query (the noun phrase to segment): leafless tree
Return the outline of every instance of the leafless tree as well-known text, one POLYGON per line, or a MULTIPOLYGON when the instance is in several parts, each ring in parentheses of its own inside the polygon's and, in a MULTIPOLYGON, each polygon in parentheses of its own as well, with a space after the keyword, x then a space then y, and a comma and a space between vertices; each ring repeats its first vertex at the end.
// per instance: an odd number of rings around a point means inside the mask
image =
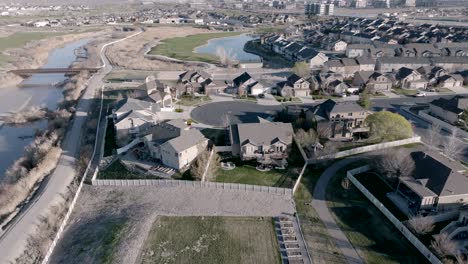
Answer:
POLYGON ((228 49, 228 50, 223 47, 218 47, 216 51, 216 55, 218 58, 221 64, 227 67, 228 68, 232 67, 235 63, 235 53, 234 55, 231 49, 228 49))
POLYGON ((435 124, 430 125, 429 129, 426 132, 426 144, 432 149, 438 149, 438 146, 440 143, 439 139, 441 128, 439 125, 434 123, 435 124))
MULTIPOLYGON (((201 153, 198 156, 191 165, 190 172, 192 176, 196 178, 201 180, 208 164, 210 159, 211 153, 210 151, 206 150, 201 153)), ((212 176, 216 173, 219 168, 220 159, 218 155, 214 153, 209 167, 207 170, 207 175, 211 177, 212 176)))
POLYGON ((434 240, 431 241, 431 246, 437 255, 441 257, 451 256, 455 256, 457 252, 457 246, 455 242, 449 238, 448 234, 444 233, 443 233, 436 236, 434 236, 434 240))
POLYGON ((407 222, 407 226, 414 232, 419 235, 423 235, 431 232, 434 228, 434 222, 431 218, 427 217, 423 217, 422 215, 418 215, 410 218, 407 222))
POLYGON ((460 141, 457 137, 457 135, 456 131, 454 131, 446 141, 443 148, 443 153, 447 156, 453 159, 456 159, 459 155, 461 153, 463 144, 462 145, 460 141))
POLYGON ((317 142, 318 138, 316 133, 314 130, 310 129, 310 130, 306 132, 305 130, 301 129, 300 129, 295 133, 295 137, 297 141, 302 147, 306 147, 313 144, 317 142))
POLYGON ((410 152, 405 149, 399 148, 401 149, 388 149, 383 151, 377 158, 374 163, 376 170, 383 174, 386 178, 393 180, 400 177, 407 177, 412 176, 415 166, 414 161, 410 155, 410 152))

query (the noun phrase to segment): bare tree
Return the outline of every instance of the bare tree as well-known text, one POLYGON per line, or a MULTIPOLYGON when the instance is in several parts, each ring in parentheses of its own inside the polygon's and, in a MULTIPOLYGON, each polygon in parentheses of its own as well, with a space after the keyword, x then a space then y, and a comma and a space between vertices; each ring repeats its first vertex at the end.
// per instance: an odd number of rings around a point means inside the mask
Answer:
POLYGON ((228 68, 232 67, 235 63, 236 62, 235 57, 236 57, 234 53, 233 55, 232 49, 228 49, 227 51, 224 47, 218 47, 216 51, 216 55, 218 58, 221 64, 227 67, 228 68))
POLYGON ((301 129, 300 129, 296 132, 295 137, 297 141, 302 147, 306 147, 311 145, 317 142, 318 138, 316 133, 314 130, 310 129, 310 130, 306 132, 305 130, 301 129))
POLYGON ((389 179, 394 180, 401 177, 407 177, 412 176, 415 166, 414 160, 412 158, 409 151, 399 148, 401 149, 392 149, 384 150, 381 155, 379 155, 374 164, 376 169, 386 177, 389 179))
POLYGON ((431 232, 434 228, 434 222, 431 218, 422 216, 423 215, 418 215, 410 218, 407 222, 407 226, 414 232, 419 235, 423 235, 431 232))
POLYGON ((457 252, 457 246, 455 242, 449 238, 449 237, 447 233, 443 233, 436 236, 434 236, 434 240, 431 241, 431 246, 437 255, 441 257, 451 256, 455 256, 457 252))
POLYGON ((457 137, 457 135, 456 131, 453 131, 449 138, 446 141, 443 148, 443 153, 447 156, 453 159, 455 159, 458 157, 462 150, 462 146, 463 146, 460 141, 457 137))
POLYGON ((426 132, 426 144, 432 149, 438 149, 438 145, 440 144, 439 137, 441 129, 441 128, 438 124, 434 123, 435 124, 430 125, 429 129, 426 132))

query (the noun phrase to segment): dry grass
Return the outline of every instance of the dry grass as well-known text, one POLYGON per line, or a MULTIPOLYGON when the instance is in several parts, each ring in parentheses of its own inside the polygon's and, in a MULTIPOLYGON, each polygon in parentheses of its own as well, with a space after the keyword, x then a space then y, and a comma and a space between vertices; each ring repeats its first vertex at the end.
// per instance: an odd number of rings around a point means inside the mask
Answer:
POLYGON ((147 30, 141 34, 124 42, 121 42, 109 47, 107 54, 111 62, 116 65, 119 66, 132 69, 147 70, 185 70, 184 64, 180 64, 155 60, 151 60, 144 57, 145 52, 157 44, 159 40, 162 40, 177 37, 181 37, 201 33, 213 32, 205 29, 186 27, 155 27, 153 28, 147 28, 147 30))
POLYGON ((189 263, 194 264, 201 263, 206 264, 225 263, 264 264, 280 263, 279 249, 271 218, 235 217, 160 217, 155 221, 149 236, 141 253, 139 263, 189 263))
POLYGON ((42 108, 38 106, 32 106, 8 116, 4 119, 4 122, 10 124, 19 124, 36 121, 45 118, 48 111, 44 108, 42 108))

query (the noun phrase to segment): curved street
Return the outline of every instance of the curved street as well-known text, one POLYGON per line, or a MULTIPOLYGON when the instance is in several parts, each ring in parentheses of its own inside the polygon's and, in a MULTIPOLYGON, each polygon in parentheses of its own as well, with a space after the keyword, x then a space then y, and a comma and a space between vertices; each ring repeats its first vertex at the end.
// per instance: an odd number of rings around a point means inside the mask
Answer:
POLYGON ((50 206, 62 200, 61 195, 68 191, 68 187, 76 177, 76 162, 79 157, 79 152, 83 127, 87 119, 87 114, 92 104, 96 91, 101 88, 103 84, 102 79, 113 69, 106 57, 105 52, 108 46, 135 36, 141 33, 141 31, 122 39, 108 43, 102 46, 100 56, 103 63, 102 69, 89 80, 88 86, 85 92, 79 101, 72 122, 62 143, 62 154, 55 170, 49 177, 46 185, 42 191, 21 215, 17 216, 13 221, 1 235, 0 240, 0 263, 9 263, 19 256, 25 249, 29 236, 35 232, 36 224, 45 213, 49 210, 50 206))

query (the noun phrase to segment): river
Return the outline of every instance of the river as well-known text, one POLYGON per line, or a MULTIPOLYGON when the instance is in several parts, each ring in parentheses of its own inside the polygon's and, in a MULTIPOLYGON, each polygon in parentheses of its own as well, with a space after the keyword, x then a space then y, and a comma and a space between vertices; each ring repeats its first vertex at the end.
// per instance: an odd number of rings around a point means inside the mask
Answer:
POLYGON ((195 53, 202 53, 216 55, 217 49, 220 47, 224 47, 226 51, 230 51, 232 56, 240 62, 244 62, 261 61, 260 57, 254 54, 248 53, 244 51, 244 47, 247 42, 251 40, 256 39, 255 38, 246 34, 235 36, 222 38, 218 38, 209 40, 207 44, 199 47, 195 48, 195 53))
MULTIPOLYGON (((23 81, 22 85, 28 88, 16 87, 2 88, 0 91, 0 113, 3 114, 20 110, 30 106, 43 106, 53 110, 57 108, 58 104, 63 98, 62 89, 54 87, 53 84, 63 81, 67 78, 62 74, 36 74, 23 81)), ((3 179, 6 169, 16 160, 22 156, 24 152, 24 148, 32 142, 36 130, 45 128, 47 124, 45 120, 21 125, 13 125, 15 126, 5 125, 0 128, 0 180, 3 179)), ((67 67, 76 60, 75 49, 81 47, 91 40, 86 39, 70 43, 61 48, 55 50, 50 53, 47 62, 42 68, 56 68, 67 67)))

